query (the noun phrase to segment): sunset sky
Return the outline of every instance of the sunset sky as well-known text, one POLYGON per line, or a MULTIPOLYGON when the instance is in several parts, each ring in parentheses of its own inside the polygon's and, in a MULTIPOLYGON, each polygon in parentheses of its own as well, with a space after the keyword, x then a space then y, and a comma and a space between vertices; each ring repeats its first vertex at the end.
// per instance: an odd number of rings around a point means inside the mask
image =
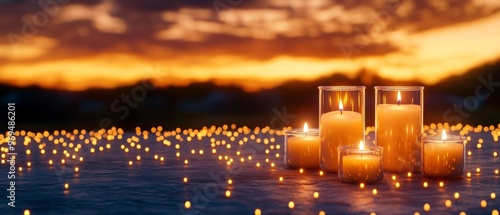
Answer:
POLYGON ((133 84, 140 80, 151 79, 164 86, 175 85, 186 85, 195 81, 212 81, 221 85, 239 85, 250 91, 272 87, 289 80, 311 80, 336 73, 354 77, 362 70, 393 80, 418 80, 426 84, 434 84, 452 75, 460 75, 472 68, 500 59, 500 1, 491 0, 425 1, 404 0, 400 1, 387 1, 263 0, 198 0, 178 1, 152 0, 130 1, 106 0, 40 0, 50 6, 46 7, 33 1, 0 0, 0 83, 18 86, 38 85, 44 87, 76 91, 94 87, 110 88, 133 84))

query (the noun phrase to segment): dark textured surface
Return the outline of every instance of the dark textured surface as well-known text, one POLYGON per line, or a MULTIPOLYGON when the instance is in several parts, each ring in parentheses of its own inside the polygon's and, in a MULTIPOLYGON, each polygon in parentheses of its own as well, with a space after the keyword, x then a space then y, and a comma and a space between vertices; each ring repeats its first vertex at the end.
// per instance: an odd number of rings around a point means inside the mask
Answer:
MULTIPOLYGON (((253 214, 256 208, 260 208, 263 214, 317 214, 321 211, 331 214, 412 214, 418 211, 422 214, 459 214, 462 210, 468 214, 491 214, 492 210, 500 210, 500 199, 490 199, 490 193, 500 194, 500 176, 494 173, 494 169, 500 169, 500 157, 494 157, 493 152, 500 152, 500 143, 494 141, 490 132, 470 133, 471 139, 466 149, 472 151, 472 156, 467 156, 467 171, 473 173, 469 179, 465 176, 456 180, 443 180, 428 179, 418 173, 411 176, 386 173, 383 181, 376 184, 369 184, 362 188, 356 184, 347 184, 339 181, 336 174, 319 175, 319 170, 305 170, 302 174, 297 170, 284 168, 283 160, 283 136, 258 133, 255 138, 261 138, 261 144, 249 139, 242 147, 237 141, 251 134, 240 134, 233 143, 225 136, 214 136, 216 140, 225 140, 232 145, 230 150, 223 145, 216 146, 216 154, 211 153, 210 138, 206 137, 201 141, 193 140, 180 142, 173 137, 167 137, 173 144, 168 146, 156 141, 154 134, 150 134, 148 140, 140 139, 141 149, 132 148, 125 140, 134 133, 126 133, 122 140, 98 141, 95 154, 88 153, 92 145, 85 145, 79 153, 71 152, 85 158, 83 162, 74 161, 61 165, 63 147, 45 139, 40 142, 47 144, 45 155, 41 155, 37 143, 32 142, 27 146, 22 145, 23 137, 19 138, 17 168, 23 167, 22 172, 17 172, 16 208, 7 207, 8 199, 4 197, 0 206, 0 214, 21 214, 27 208, 34 214, 217 214, 253 214), (220 162, 219 155, 235 159, 230 168, 224 159, 220 162), (110 142, 111 148, 99 153, 98 148, 110 142), (154 154, 166 157, 164 163, 154 159, 154 154), (127 154, 119 147, 124 143, 131 151, 127 154), (277 138, 275 143, 264 144, 264 139, 277 138), (485 139, 480 150, 476 146, 479 138, 485 139), (429 203, 432 209, 426 213, 423 208, 425 203, 429 203), (192 203, 191 209, 184 209, 185 200, 192 203), (488 204, 485 209, 480 206, 481 200, 486 200, 488 204), (289 200, 295 203, 295 209, 288 209, 289 200), (445 206, 445 200, 453 201, 450 209, 445 206), (33 152, 29 156, 24 152, 28 147, 33 152), (460 199, 453 198, 455 191, 460 193, 460 199), (230 199, 225 196, 226 189, 231 191, 230 199), (69 183, 70 189, 65 192, 64 183, 69 183), (312 194, 319 191, 319 198, 315 199, 312 194), (233 185, 228 185, 227 178, 233 179, 233 185), (55 147, 58 151, 57 156, 51 153, 55 147), (27 161, 32 161, 32 167, 25 166, 27 161), (81 170, 77 173, 73 172, 76 165, 81 170), (423 182, 428 182, 429 188, 423 188, 423 182), (174 155, 178 150, 181 154, 179 159, 174 155), (54 160, 54 165, 47 164, 49 159, 54 160), (174 149, 175 144, 181 145, 179 150, 174 149), (372 192, 373 188, 379 191, 375 196, 372 192), (151 148, 148 153, 143 149, 147 146, 151 148), (136 155, 141 155, 141 161, 136 160, 136 155), (196 155, 191 154, 192 149, 196 149, 196 155), (185 159, 189 159, 189 165, 184 164, 185 159), (398 176, 395 181, 390 178, 394 175, 398 176), (184 177, 188 177, 188 183, 183 182, 184 177), (442 180, 445 187, 438 187, 442 180), (270 148, 278 144, 280 149, 270 148), (395 187, 396 182, 401 184, 400 188, 395 187), (283 182, 278 181, 280 176, 284 178, 283 182), (202 155, 198 154, 200 149, 204 150, 202 155), (130 167, 128 161, 134 161, 130 167), (261 167, 256 167, 256 163, 260 163, 261 167), (239 161, 244 156, 245 162, 239 161), (264 160, 269 157, 269 164, 264 160), (253 160, 248 160, 249 154, 253 160), (480 173, 475 172, 480 167, 480 173), (270 166, 274 161, 275 167, 270 166), (270 149, 269 154, 264 151, 270 149)), ((0 185, 3 190, 8 188, 7 173, 9 166, 2 163, 0 185)), ((69 141, 84 144, 82 140, 69 141)), ((8 195, 7 191, 3 191, 4 196, 8 195)))

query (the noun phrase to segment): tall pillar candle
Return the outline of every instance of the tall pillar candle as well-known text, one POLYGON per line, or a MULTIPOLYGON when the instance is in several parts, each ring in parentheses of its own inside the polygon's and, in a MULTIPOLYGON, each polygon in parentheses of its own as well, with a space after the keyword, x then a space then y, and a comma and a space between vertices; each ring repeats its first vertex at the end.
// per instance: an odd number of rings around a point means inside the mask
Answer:
POLYGON ((376 143, 384 148, 383 161, 384 167, 384 171, 402 173, 419 171, 421 168, 421 156, 422 148, 420 140, 423 124, 423 87, 417 86, 399 87, 401 86, 377 86, 375 94, 376 98, 375 115, 376 143))
POLYGON ((361 86, 319 86, 320 94, 320 113, 319 117, 320 125, 320 165, 323 170, 334 173, 338 173, 338 159, 337 147, 345 145, 351 145, 364 140, 364 93, 365 87, 361 86))

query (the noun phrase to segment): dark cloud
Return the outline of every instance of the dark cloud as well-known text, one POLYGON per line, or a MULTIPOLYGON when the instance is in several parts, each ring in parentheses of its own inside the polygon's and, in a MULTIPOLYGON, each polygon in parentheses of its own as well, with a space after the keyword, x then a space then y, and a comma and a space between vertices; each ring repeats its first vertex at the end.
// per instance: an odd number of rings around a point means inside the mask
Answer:
MULTIPOLYGON (((51 54, 34 60, 42 60, 72 57, 84 57, 106 52, 128 53, 147 57, 160 59, 182 55, 204 56, 219 55, 241 56, 247 58, 265 60, 281 55, 324 58, 344 57, 340 44, 355 46, 355 38, 358 33, 353 30, 341 32, 320 32, 313 36, 303 35, 290 37, 278 33, 273 39, 262 39, 224 34, 219 32, 212 33, 202 32, 205 38, 201 41, 169 40, 160 40, 155 35, 160 31, 170 28, 176 23, 163 21, 162 14, 167 11, 175 12, 184 8, 202 8, 210 10, 213 15, 207 22, 222 23, 217 17, 213 1, 196 0, 178 1, 150 0, 142 1, 114 1, 116 8, 109 14, 124 21, 127 27, 124 33, 116 34, 97 30, 91 20, 76 20, 71 22, 59 23, 55 21, 59 17, 49 17, 48 25, 38 28, 37 35, 57 40, 58 45, 48 52, 51 54)), ((421 31, 476 19, 495 13, 499 9, 489 10, 479 8, 479 12, 470 8, 475 6, 468 0, 447 2, 445 6, 440 6, 430 1, 360 1, 345 0, 325 3, 314 9, 319 10, 336 5, 342 5, 348 14, 353 9, 360 7, 370 8, 375 16, 379 16, 381 22, 386 21, 387 26, 381 29, 381 33, 397 29, 410 27, 412 31, 421 31)), ((0 23, 2 35, 0 42, 5 44, 9 42, 6 36, 10 33, 21 35, 27 20, 33 22, 33 14, 44 11, 42 7, 33 1, 4 1, 0 7, 2 17, 0 23)), ((385 42, 376 43, 372 42, 363 47, 355 57, 385 54, 398 49, 385 42)), ((277 8, 281 6, 265 1, 242 1, 234 10, 250 8, 277 8)), ((66 5, 79 4, 89 6, 95 6, 104 1, 98 0, 71 0, 66 5)), ((305 2, 304 11, 296 11, 290 14, 296 18, 303 18, 310 19, 304 15, 312 13, 306 10, 310 9, 305 2)), ((337 20, 328 20, 337 24, 366 29, 370 23, 362 24, 341 23, 337 20)), ((290 10, 294 8, 290 6, 281 7, 290 10)))
POLYGON ((207 0, 166 0, 168 1, 162 0, 142 0, 140 1, 120 1, 120 5, 126 10, 157 11, 176 10, 184 7, 203 8, 213 8, 213 1, 207 0))
POLYGON ((483 6, 475 5, 473 0, 443 1, 434 1, 430 0, 426 1, 406 0, 396 1, 392 0, 383 7, 379 8, 379 14, 384 17, 385 12, 392 10, 389 8, 396 8, 395 13, 389 18, 390 22, 389 29, 397 29, 404 28, 416 32, 428 30, 454 24, 471 21, 488 16, 500 11, 500 8, 491 10, 483 6))

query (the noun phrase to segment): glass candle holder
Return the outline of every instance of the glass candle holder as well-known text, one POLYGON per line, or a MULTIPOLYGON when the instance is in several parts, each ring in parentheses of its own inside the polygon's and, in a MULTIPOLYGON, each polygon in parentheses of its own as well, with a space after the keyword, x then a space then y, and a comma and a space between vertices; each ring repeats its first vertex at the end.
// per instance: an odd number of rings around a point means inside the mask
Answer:
POLYGON ((379 181, 383 179, 383 166, 382 164, 383 148, 378 146, 373 146, 361 148, 356 146, 338 146, 339 165, 338 176, 341 181, 351 183, 373 183, 379 181))
POLYGON ((287 167, 292 168, 309 168, 307 169, 319 168, 319 148, 320 142, 318 129, 292 129, 294 130, 285 131, 285 146, 284 161, 287 167))
POLYGON ((424 86, 375 86, 375 122, 376 144, 383 147, 385 152, 383 157, 384 171, 399 173, 416 172, 421 170, 421 154, 422 152, 420 138, 423 131, 423 95, 424 86))
POLYGON ((454 178, 462 175, 465 171, 466 165, 465 160, 465 137, 454 135, 447 135, 443 129, 443 135, 422 136, 423 152, 423 172, 425 176, 436 178, 454 178))
POLYGON ((346 145, 350 145, 364 139, 365 115, 365 86, 319 86, 319 111, 320 133, 320 167, 325 171, 334 173, 338 173, 338 155, 337 151, 338 146, 346 145))

